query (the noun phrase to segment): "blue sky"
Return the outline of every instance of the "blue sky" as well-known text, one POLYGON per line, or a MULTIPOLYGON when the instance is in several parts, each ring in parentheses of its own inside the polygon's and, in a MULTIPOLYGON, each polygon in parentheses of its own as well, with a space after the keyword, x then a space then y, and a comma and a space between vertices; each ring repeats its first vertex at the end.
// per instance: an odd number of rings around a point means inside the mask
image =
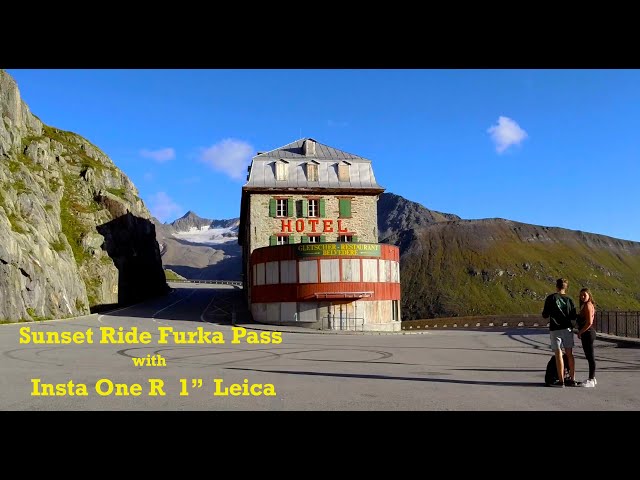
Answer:
POLYGON ((134 183, 150 211, 162 221, 171 222, 190 210, 207 219, 238 218, 241 189, 246 180, 246 168, 256 151, 268 151, 305 137, 371 160, 378 183, 388 191, 437 211, 456 214, 465 219, 502 218, 538 225, 560 227, 640 242, 640 70, 567 70, 317 69, 108 70, 92 69, 45 70, 9 69, 32 112, 48 125, 78 133, 102 149, 134 183))

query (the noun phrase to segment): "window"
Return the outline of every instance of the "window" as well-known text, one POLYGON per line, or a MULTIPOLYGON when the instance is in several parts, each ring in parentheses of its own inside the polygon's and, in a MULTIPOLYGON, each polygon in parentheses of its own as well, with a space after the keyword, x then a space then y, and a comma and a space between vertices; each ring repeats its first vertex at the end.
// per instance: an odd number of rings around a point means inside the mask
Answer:
POLYGON ((279 261, 269 261, 271 262, 266 262, 265 267, 265 284, 276 284, 280 283, 279 278, 279 261))
POLYGON ((339 217, 342 218, 351 218, 351 199, 349 198, 340 198, 339 201, 339 217))
POLYGON ((288 214, 287 207, 287 199, 277 199, 276 202, 276 217, 287 217, 287 212, 288 214))
POLYGON ((307 163, 307 180, 311 182, 315 182, 318 181, 318 165, 310 162, 311 163, 307 163))
POLYGON ((286 245, 292 243, 293 243, 293 237, 289 235, 273 235, 269 237, 269 244, 270 246, 281 245, 286 245))
POLYGON ((342 182, 342 181, 346 181, 346 182, 350 181, 349 169, 350 165, 349 164, 345 162, 338 165, 338 180, 342 182))
POLYGON ((314 199, 315 200, 308 200, 308 217, 318 217, 319 215, 319 201, 314 199))
POLYGON ((283 160, 281 160, 276 163, 276 180, 287 180, 288 164, 289 163, 283 160))
POLYGON ((341 261, 341 281, 346 282, 360 282, 360 259, 347 258, 343 258, 341 261))
POLYGON ((288 217, 295 213, 294 208, 294 202, 293 198, 271 198, 269 201, 269 217, 288 217))
POLYGON ((299 280, 299 283, 318 283, 318 262, 315 258, 310 260, 300 260, 298 264, 299 272, 298 276, 299 280))
POLYGON ((392 300, 392 320, 394 321, 398 321, 399 319, 399 309, 398 300, 392 300))
POLYGON ((321 282, 323 283, 340 282, 339 269, 339 259, 320 259, 320 274, 321 282))
POLYGON ((305 218, 309 217, 316 218, 324 218, 326 209, 326 201, 320 197, 320 199, 316 198, 306 198, 302 200, 302 206, 301 215, 305 218))
POLYGON ((338 238, 338 242, 352 242, 353 240, 353 236, 351 235, 340 235, 338 238))
POLYGON ((310 235, 302 236, 301 239, 301 243, 325 243, 327 238, 323 235, 318 235, 308 234, 310 235))
POLYGON ((296 283, 296 271, 297 265, 296 260, 280 260, 280 279, 281 283, 296 283))
POLYGON ((388 260, 380 259, 379 262, 379 282, 390 282, 391 278, 390 269, 390 262, 392 261, 388 260))
POLYGON ((264 285, 265 283, 265 264, 263 263, 259 263, 256 268, 255 285, 264 285))

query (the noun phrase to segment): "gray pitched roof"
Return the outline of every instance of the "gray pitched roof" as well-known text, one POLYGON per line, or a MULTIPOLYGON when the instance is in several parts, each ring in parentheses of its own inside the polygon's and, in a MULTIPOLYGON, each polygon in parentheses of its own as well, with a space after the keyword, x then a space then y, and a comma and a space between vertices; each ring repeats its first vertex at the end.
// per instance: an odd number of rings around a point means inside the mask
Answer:
POLYGON ((320 143, 310 138, 304 138, 268 152, 260 153, 253 158, 250 168, 247 182, 243 187, 290 188, 307 188, 384 189, 376 181, 370 160, 320 143), (307 167, 309 163, 317 164, 318 168, 318 181, 309 181, 307 177, 307 167), (338 177, 338 168, 339 164, 348 165, 349 175, 349 181, 340 181, 338 177), (282 163, 287 173, 286 180, 276 180, 277 163, 282 163))

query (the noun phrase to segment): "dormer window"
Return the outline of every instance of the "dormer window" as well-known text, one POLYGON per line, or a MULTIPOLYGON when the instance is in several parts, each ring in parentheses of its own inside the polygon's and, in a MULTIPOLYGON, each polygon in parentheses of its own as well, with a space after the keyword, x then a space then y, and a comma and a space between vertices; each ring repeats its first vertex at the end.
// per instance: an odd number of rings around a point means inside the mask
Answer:
POLYGON ((350 165, 348 162, 341 162, 338 166, 338 180, 342 182, 343 181, 347 182, 350 181, 350 173, 349 169, 350 165))
POLYGON ((308 139, 304 141, 303 148, 303 152, 305 156, 315 156, 316 154, 316 142, 312 139, 308 139))
POLYGON ((288 162, 282 159, 277 162, 276 163, 276 180, 287 180, 288 174, 288 162))
POLYGON ((318 163, 316 162, 308 162, 306 165, 307 176, 307 180, 310 182, 314 182, 318 181, 318 163))

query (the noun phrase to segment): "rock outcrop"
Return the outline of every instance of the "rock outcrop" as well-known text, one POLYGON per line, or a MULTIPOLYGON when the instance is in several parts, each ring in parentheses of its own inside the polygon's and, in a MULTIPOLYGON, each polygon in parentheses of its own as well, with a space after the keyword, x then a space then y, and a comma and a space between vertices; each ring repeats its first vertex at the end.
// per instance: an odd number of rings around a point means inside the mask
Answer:
POLYGON ((102 151, 81 136, 43 124, 22 100, 14 78, 0 69, 0 259, 0 321, 49 319, 82 315, 109 305, 126 304, 168 292, 152 218, 133 184, 102 151))

